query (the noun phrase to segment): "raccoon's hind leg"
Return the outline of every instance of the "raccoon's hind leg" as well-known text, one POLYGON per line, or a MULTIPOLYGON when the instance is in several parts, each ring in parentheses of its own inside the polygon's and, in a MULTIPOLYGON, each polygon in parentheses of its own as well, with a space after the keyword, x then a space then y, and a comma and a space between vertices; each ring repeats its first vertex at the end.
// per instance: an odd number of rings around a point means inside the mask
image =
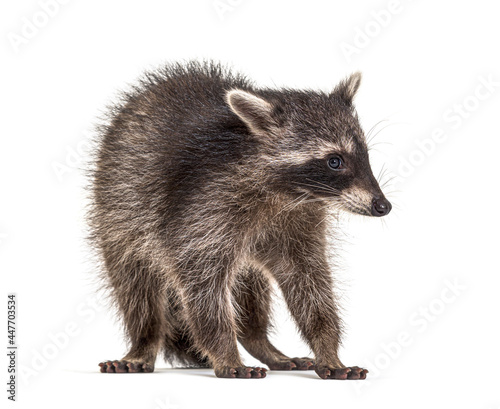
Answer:
POLYGON ((185 320, 183 308, 180 297, 175 289, 173 287, 166 289, 167 299, 165 313, 165 321, 167 328, 164 335, 162 346, 165 360, 171 364, 179 364, 184 367, 195 368, 211 368, 208 358, 203 356, 200 352, 196 350, 194 343, 189 335, 188 326, 185 320))
POLYGON ((113 264, 107 259, 106 263, 112 288, 112 294, 117 305, 125 327, 127 337, 131 347, 128 353, 120 360, 108 360, 100 363, 101 372, 118 373, 153 372, 157 353, 165 330, 164 313, 165 304, 164 285, 157 272, 153 272, 145 263, 133 262, 125 265, 113 264))
POLYGON ((242 345, 250 354, 264 363, 272 370, 303 370, 314 369, 314 360, 310 358, 290 358, 274 347, 268 338, 268 332, 270 328, 271 300, 272 289, 271 284, 261 271, 254 267, 247 267, 240 275, 237 282, 233 288, 233 297, 238 306, 236 309, 238 311, 239 331, 239 341, 242 345))
POLYGON ((165 337, 164 350, 165 359, 171 363, 175 362, 180 363, 182 367, 193 368, 211 368, 212 366, 209 361, 208 358, 197 351, 193 342, 186 333, 176 334, 174 340, 170 336, 165 337))
POLYGON ((207 356, 214 369, 215 376, 225 378, 265 378, 266 370, 259 367, 248 367, 243 364, 237 348, 237 327, 233 305, 231 303, 231 291, 229 287, 232 283, 234 260, 231 256, 231 249, 226 252, 221 250, 222 257, 208 257, 205 253, 189 254, 189 265, 179 270, 179 282, 182 286, 183 306, 186 312, 186 321, 189 327, 189 333, 197 349, 203 356, 207 356))

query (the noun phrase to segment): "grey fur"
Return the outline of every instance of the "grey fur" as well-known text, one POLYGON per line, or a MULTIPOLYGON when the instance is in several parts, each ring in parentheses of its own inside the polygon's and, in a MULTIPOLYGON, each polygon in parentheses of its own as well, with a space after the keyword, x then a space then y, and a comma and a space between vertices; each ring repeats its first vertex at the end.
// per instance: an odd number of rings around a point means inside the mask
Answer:
POLYGON ((102 372, 147 372, 153 370, 157 352, 163 351, 167 359, 180 361, 187 365, 212 366, 219 377, 265 377, 265 369, 244 367, 237 349, 237 339, 252 354, 273 369, 315 369, 321 378, 364 379, 367 371, 361 368, 344 366, 338 356, 342 325, 338 312, 328 260, 326 231, 329 209, 339 209, 370 215, 376 199, 385 200, 369 165, 366 143, 353 106, 353 99, 360 82, 360 74, 355 74, 342 82, 331 92, 258 88, 241 75, 212 62, 173 64, 148 74, 110 110, 108 123, 101 128, 92 179, 92 206, 89 216, 93 243, 103 259, 105 280, 122 318, 132 348, 122 360, 101 363, 102 372), (276 281, 305 340, 315 354, 315 358, 287 358, 268 341, 271 279, 276 281), (332 156, 341 158, 343 167, 332 170, 332 156))

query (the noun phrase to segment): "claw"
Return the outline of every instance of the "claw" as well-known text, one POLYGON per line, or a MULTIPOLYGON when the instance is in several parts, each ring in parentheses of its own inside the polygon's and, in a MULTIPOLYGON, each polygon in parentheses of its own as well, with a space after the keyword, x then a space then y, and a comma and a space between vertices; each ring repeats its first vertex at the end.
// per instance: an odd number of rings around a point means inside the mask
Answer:
POLYGON ((112 361, 106 361, 99 363, 101 373, 129 373, 150 372, 154 372, 154 365, 146 363, 140 362, 132 362, 124 360, 116 360, 112 361))
POLYGON ((266 375, 266 369, 258 367, 234 367, 236 368, 229 367, 219 369, 215 371, 216 376, 222 378, 240 378, 245 379, 254 378, 258 379, 259 378, 264 378, 266 375))
POLYGON ((332 368, 325 367, 321 368, 316 368, 316 371, 319 377, 323 379, 356 380, 366 379, 366 375, 368 371, 362 368, 356 367, 332 368))

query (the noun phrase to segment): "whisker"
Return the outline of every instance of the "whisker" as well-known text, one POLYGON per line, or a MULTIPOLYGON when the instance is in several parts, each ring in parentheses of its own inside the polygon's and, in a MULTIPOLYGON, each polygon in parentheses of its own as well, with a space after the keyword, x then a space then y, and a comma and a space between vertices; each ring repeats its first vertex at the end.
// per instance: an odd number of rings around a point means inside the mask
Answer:
POLYGON ((324 223, 325 220, 330 217, 330 214, 326 214, 326 216, 318 222, 315 226, 315 228, 324 223))
POLYGON ((289 210, 290 212, 296 208, 300 205, 303 204, 303 203, 305 199, 305 196, 303 199, 298 202, 292 207, 289 210))
POLYGON ((383 172, 387 171, 386 170, 385 165, 384 163, 380 171, 379 172, 377 179, 377 180, 380 184, 381 177, 383 176, 383 172))
POLYGON ((312 180, 308 178, 305 180, 308 180, 321 186, 325 186, 323 187, 327 188, 332 191, 337 193, 338 191, 339 193, 338 189, 336 189, 330 186, 317 181, 312 180))
POLYGON ((314 198, 316 199, 312 199, 306 200, 302 202, 303 204, 316 202, 320 201, 324 201, 328 199, 322 198, 314 198))
POLYGON ((292 200, 283 207, 285 209, 287 209, 292 206, 297 202, 300 202, 301 200, 306 198, 308 194, 309 193, 305 192, 296 198, 292 200))
POLYGON ((360 206, 354 199, 349 196, 345 195, 344 197, 343 195, 344 200, 354 211, 364 215, 369 215, 368 210, 363 207, 360 206))
POLYGON ((368 132, 366 136, 366 138, 369 138, 371 134, 378 125, 384 122, 389 121, 389 119, 383 119, 379 121, 374 125, 373 125, 369 131, 368 132))
POLYGON ((393 142, 389 141, 379 141, 370 144, 370 149, 372 149, 375 147, 373 146, 382 145, 394 145, 393 142))
POLYGON ((384 229, 387 229, 388 228, 386 220, 384 218, 380 218, 381 221, 384 229))
POLYGON ((303 201, 309 194, 308 192, 304 192, 296 198, 292 200, 281 208, 281 209, 275 216, 275 217, 282 213, 282 212, 290 210, 288 209, 296 203, 294 202, 298 202, 299 205, 302 199, 303 201))
POLYGON ((394 176, 390 178, 384 182, 380 185, 382 189, 390 185, 390 183, 397 177, 395 176, 394 176))
POLYGON ((366 142, 369 147, 369 149, 371 149, 373 140, 384 130, 391 126, 396 125, 401 125, 404 123, 398 122, 393 122, 386 125, 380 129, 366 140, 366 142))
POLYGON ((328 188, 328 189, 324 187, 319 185, 307 184, 299 182, 294 182, 297 184, 303 186, 313 187, 316 188, 331 192, 333 188, 328 188))

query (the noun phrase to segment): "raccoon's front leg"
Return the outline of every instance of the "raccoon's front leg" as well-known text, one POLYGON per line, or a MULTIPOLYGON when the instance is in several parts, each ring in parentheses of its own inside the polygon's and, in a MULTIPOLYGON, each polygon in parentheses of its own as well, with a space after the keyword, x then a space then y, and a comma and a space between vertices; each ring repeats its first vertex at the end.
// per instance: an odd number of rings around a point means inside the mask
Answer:
POLYGON ((242 271, 233 287, 233 297, 238 306, 239 341, 246 350, 253 356, 270 367, 271 370, 303 370, 314 369, 314 361, 310 358, 290 358, 277 349, 270 341, 268 337, 268 332, 270 328, 271 302, 272 288, 268 278, 264 276, 263 272, 254 267, 248 267, 242 271))
POLYGON ((332 281, 327 262, 318 243, 310 242, 302 242, 299 247, 291 249, 282 249, 281 254, 285 259, 278 260, 272 271, 283 293, 289 309, 303 336, 316 356, 315 372, 323 379, 366 379, 367 370, 356 366, 348 367, 342 364, 338 356, 342 326, 335 300, 332 281))
POLYGON ((180 272, 180 279, 182 286, 183 303, 187 314, 189 329, 196 347, 202 356, 207 356, 214 369, 215 375, 222 378, 264 378, 267 370, 257 367, 247 367, 242 363, 237 346, 237 328, 231 301, 230 276, 231 264, 220 265, 207 263, 207 257, 199 256, 206 261, 201 265, 190 265, 189 271, 180 272))

